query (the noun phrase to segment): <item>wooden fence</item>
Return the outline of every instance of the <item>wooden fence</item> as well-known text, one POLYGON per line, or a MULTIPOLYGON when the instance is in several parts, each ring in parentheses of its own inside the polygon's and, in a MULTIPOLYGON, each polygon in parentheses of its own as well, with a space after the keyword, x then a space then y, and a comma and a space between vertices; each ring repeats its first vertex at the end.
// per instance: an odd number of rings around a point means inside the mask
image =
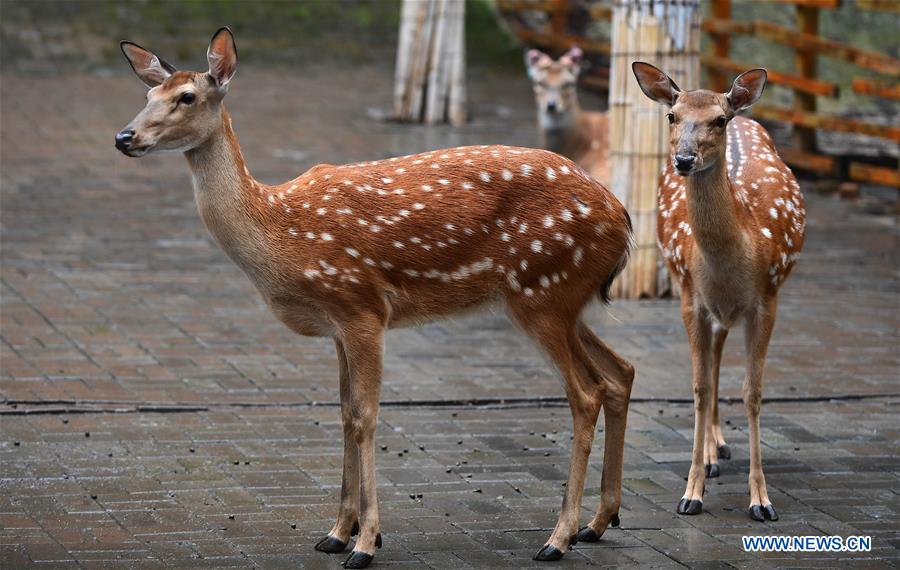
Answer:
MULTIPOLYGON (((725 91, 729 78, 751 67, 763 65, 769 68, 769 82, 793 90, 794 108, 759 105, 751 108, 751 114, 760 119, 790 123, 795 127, 794 147, 779 150, 784 159, 793 167, 822 174, 836 174, 840 165, 835 158, 818 152, 815 142, 815 130, 835 131, 865 135, 900 142, 900 127, 888 124, 878 124, 818 112, 818 97, 836 98, 840 92, 839 85, 818 78, 818 64, 821 57, 836 58, 881 75, 878 79, 855 77, 851 86, 854 93, 900 101, 900 60, 885 54, 861 49, 819 36, 819 16, 821 11, 840 8, 841 0, 763 0, 795 10, 795 27, 791 28, 763 20, 741 21, 732 19, 732 0, 712 0, 709 15, 701 24, 711 41, 710 53, 700 60, 710 76, 710 88, 725 91), (795 50, 795 72, 780 71, 778 62, 738 62, 730 58, 731 36, 744 35, 789 46, 795 50)), ((609 37, 589 37, 571 32, 572 25, 584 27, 583 20, 610 19, 612 11, 612 0, 591 1, 581 0, 497 0, 498 9, 518 37, 528 44, 559 51, 578 44, 586 53, 602 60, 610 54, 609 37)), ((900 177, 897 169, 851 161, 847 174, 850 179, 900 187, 900 177)), ((854 0, 858 9, 884 11, 887 17, 895 18, 900 12, 900 0, 854 0)), ((594 68, 584 82, 589 87, 608 91, 608 70, 594 68)))

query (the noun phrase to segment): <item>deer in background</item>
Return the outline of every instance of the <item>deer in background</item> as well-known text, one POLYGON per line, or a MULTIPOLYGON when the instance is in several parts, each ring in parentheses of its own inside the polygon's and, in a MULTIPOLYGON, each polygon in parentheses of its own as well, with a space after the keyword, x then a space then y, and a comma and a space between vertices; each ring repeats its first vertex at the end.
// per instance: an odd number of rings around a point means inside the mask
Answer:
POLYGON ((581 109, 577 95, 577 84, 583 52, 579 47, 573 47, 556 61, 541 51, 532 48, 526 54, 526 66, 533 85, 537 107, 540 142, 542 147, 572 159, 604 185, 609 183, 609 170, 608 115, 604 112, 588 112, 581 109))
POLYGON ((561 373, 573 418, 573 449, 563 504, 556 527, 535 559, 556 561, 576 539, 585 474, 599 412, 604 405, 606 430, 600 506, 592 522, 578 534, 583 540, 597 540, 609 524, 617 525, 620 502, 625 426, 634 368, 605 345, 580 318, 584 307, 598 292, 605 301, 612 281, 627 261, 631 236, 629 216, 613 195, 572 161, 548 151, 500 146, 471 146, 338 166, 323 163, 282 184, 266 185, 254 179, 247 168, 223 102, 236 70, 237 53, 232 33, 224 27, 215 33, 208 49, 209 72, 180 71, 135 43, 123 42, 121 48, 139 78, 149 87, 146 106, 116 137, 116 148, 134 158, 163 150, 184 152, 191 170, 196 202, 204 225, 229 257, 247 274, 277 318, 299 335, 332 337, 337 351, 344 446, 340 507, 335 525, 315 549, 332 554, 344 551, 352 535, 360 534, 344 567, 361 568, 369 564, 381 543, 376 490, 374 441, 382 373, 383 340, 387 328, 414 324, 494 301, 504 304, 513 319, 549 356, 561 373))
POLYGON ((750 106, 761 96, 768 77, 764 69, 752 69, 736 78, 728 94, 705 90, 681 91, 667 75, 650 64, 635 61, 632 69, 643 92, 651 99, 669 107, 671 157, 662 172, 659 185, 657 229, 660 248, 673 278, 681 285, 681 311, 691 347, 695 422, 692 462, 684 495, 677 507, 678 514, 700 514, 706 477, 718 477, 718 458, 731 458, 723 437, 718 414, 718 381, 722 350, 729 330, 743 319, 748 367, 742 389, 750 431, 749 516, 758 521, 779 519, 767 493, 762 464, 759 427, 765 357, 775 322, 778 290, 792 270, 803 244, 805 229, 804 201, 795 177, 779 157, 771 137, 756 121, 735 115, 750 106))

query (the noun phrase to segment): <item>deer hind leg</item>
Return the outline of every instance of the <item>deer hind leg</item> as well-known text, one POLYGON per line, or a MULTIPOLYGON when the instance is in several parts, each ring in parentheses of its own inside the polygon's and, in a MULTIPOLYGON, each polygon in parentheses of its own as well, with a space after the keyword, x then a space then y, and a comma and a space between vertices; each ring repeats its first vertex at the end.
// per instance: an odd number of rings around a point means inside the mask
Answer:
POLYGON ((702 513, 702 501, 705 488, 705 469, 704 465, 706 437, 711 410, 712 330, 712 322, 707 310, 695 302, 689 291, 684 291, 682 298, 682 315, 689 339, 692 355, 693 385, 695 423, 692 461, 685 492, 677 507, 677 514, 695 515, 702 513))
MULTIPOLYGON (((346 393, 342 392, 342 409, 346 407, 349 418, 348 436, 357 449, 359 508, 359 536, 351 553, 343 564, 344 568, 364 568, 370 564, 377 548, 381 546, 375 472, 374 434, 377 422, 382 368, 384 321, 376 316, 356 315, 343 326, 338 326, 340 340, 344 348, 348 373, 348 385, 346 393)), ((353 492, 348 490, 348 504, 352 502, 353 492)), ((352 478, 347 484, 353 484, 352 478)))
POLYGON ((615 527, 619 524, 619 510, 621 503, 621 489, 625 431, 631 390, 634 377, 634 367, 619 356, 596 336, 587 325, 579 320, 578 333, 605 386, 603 406, 605 426, 605 439, 600 504, 597 512, 589 524, 578 532, 578 541, 597 542, 610 524, 615 527))
POLYGON ((339 553, 345 550, 351 536, 358 534, 359 498, 360 486, 358 449, 352 428, 352 416, 350 406, 350 374, 344 345, 340 339, 335 339, 340 375, 341 414, 343 429, 344 455, 340 505, 336 523, 328 534, 315 545, 315 549, 327 553, 339 553))
POLYGON ((552 313, 535 305, 526 306, 516 304, 514 300, 509 304, 513 318, 546 352, 562 376, 573 419, 573 431, 572 452, 564 497, 558 521, 549 539, 534 557, 535 560, 546 561, 559 560, 575 540, 586 472, 597 420, 603 397, 603 387, 578 336, 575 325, 576 318, 562 316, 557 312, 552 313))
POLYGON ((705 460, 706 475, 710 478, 719 477, 718 459, 730 459, 731 455, 730 449, 724 440, 720 423, 718 394, 721 358, 723 349, 729 330, 717 324, 713 326, 712 341, 711 386, 711 397, 710 401, 711 409, 710 418, 706 435, 705 460))
POLYGON ((743 398, 747 412, 750 436, 750 467, 749 480, 750 502, 749 513, 751 518, 758 521, 771 520, 778 520, 778 516, 769 499, 763 472, 760 445, 759 420, 761 409, 763 382, 763 372, 767 350, 774 326, 777 304, 776 299, 771 299, 754 314, 747 317, 745 328, 747 360, 747 372, 743 388, 743 398))

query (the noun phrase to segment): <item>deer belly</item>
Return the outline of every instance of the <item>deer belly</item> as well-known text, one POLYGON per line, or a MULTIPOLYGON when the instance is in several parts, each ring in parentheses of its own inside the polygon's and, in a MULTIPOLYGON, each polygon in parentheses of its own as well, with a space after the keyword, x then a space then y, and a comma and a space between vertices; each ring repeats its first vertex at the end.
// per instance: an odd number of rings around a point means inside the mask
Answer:
POLYGON ((701 268, 698 283, 698 292, 703 305, 721 326, 729 328, 737 322, 749 307, 753 306, 753 288, 746 285, 753 281, 741 276, 745 273, 738 268, 731 272, 714 272, 706 268, 701 268))

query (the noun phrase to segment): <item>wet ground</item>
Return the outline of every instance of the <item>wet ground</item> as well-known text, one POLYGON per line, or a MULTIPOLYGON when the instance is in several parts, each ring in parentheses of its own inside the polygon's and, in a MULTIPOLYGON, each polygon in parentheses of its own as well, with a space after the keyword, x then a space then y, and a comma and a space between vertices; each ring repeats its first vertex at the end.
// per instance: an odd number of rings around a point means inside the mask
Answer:
MULTIPOLYGON (((331 341, 294 337, 268 313, 250 284, 212 243, 195 212, 185 160, 175 155, 128 159, 113 151, 112 137, 142 106, 143 89, 135 78, 78 75, 46 78, 0 76, 2 223, 2 375, 0 389, 0 567, 336 567, 344 557, 316 553, 311 546, 331 525, 336 512, 341 460, 336 365, 331 341)), ((898 230, 894 220, 862 215, 831 198, 808 194, 809 233, 804 256, 782 293, 779 317, 768 359, 762 439, 769 492, 782 520, 756 524, 746 517, 747 425, 740 399, 743 337, 735 333, 726 347, 722 383, 724 428, 734 456, 709 485, 703 515, 683 518, 673 513, 688 471, 692 429, 689 352, 676 301, 622 301, 589 310, 587 320, 600 335, 636 365, 637 374, 626 442, 622 528, 610 530, 597 545, 578 545, 557 566, 606 565, 644 567, 893 567, 900 561, 897 405, 900 401, 898 337, 898 230), (739 537, 746 534, 869 535, 874 547, 869 553, 757 554, 743 552, 739 537)), ((570 424, 559 380, 503 315, 487 313, 389 333, 377 456, 384 546, 375 563, 400 567, 525 567, 556 521, 568 457, 570 424)), ((298 74, 242 69, 233 84, 228 105, 252 172, 265 183, 284 180, 318 162, 346 162, 469 143, 533 144, 535 136, 531 97, 524 79, 472 75, 473 123, 459 130, 405 126, 376 120, 390 100, 390 71, 320 69, 298 74)), ((581 519, 587 522, 597 504, 602 443, 597 439, 581 519)))

